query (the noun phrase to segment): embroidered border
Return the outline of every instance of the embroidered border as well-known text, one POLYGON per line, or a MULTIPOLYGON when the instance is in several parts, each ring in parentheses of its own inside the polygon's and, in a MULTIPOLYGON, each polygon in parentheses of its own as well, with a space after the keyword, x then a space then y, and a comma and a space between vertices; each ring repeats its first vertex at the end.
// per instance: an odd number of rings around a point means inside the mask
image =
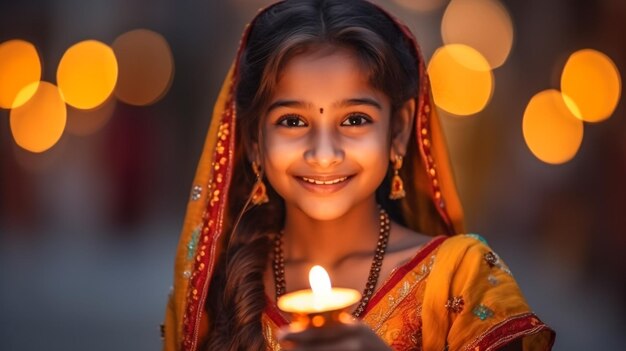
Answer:
POLYGON ((262 321, 261 322, 262 325, 263 335, 267 345, 267 351, 280 351, 281 349, 279 344, 275 337, 273 332, 274 328, 272 327, 279 327, 270 319, 272 318, 267 315, 261 317, 262 321))
MULTIPOLYGON (((228 192, 230 185, 232 168, 234 160, 236 109, 234 95, 237 83, 237 64, 235 64, 232 75, 232 80, 218 130, 216 144, 212 159, 211 172, 208 182, 207 204, 202 216, 203 226, 200 239, 201 245, 196 253, 194 268, 190 278, 182 324, 183 333, 181 345, 181 351, 192 351, 197 349, 199 336, 199 330, 203 313, 203 305, 205 301, 211 276, 215 263, 215 255, 223 224, 223 219, 228 192), (206 250, 208 244, 209 248, 208 256, 206 250)), ((252 25, 247 24, 240 40, 235 62, 239 62, 244 46, 243 44, 247 39, 252 25)), ((267 9, 274 6, 270 5, 267 9)))
POLYGON ((554 342, 554 332, 538 318, 532 313, 525 313, 502 321, 480 335, 462 349, 464 351, 489 351, 496 350, 501 347, 522 336, 532 335, 541 331, 551 331, 551 340, 549 341, 547 350, 549 350, 554 342))
POLYGON ((274 302, 270 300, 266 296, 267 302, 266 309, 265 307, 264 311, 268 318, 275 324, 280 327, 284 326, 289 324, 289 323, 283 316, 274 302))
POLYGON ((382 298, 405 276, 410 272, 429 255, 445 241, 448 237, 443 235, 434 238, 428 242, 425 246, 421 248, 409 262, 397 268, 383 284, 381 284, 380 288, 375 292, 363 313, 364 316, 377 305, 382 298))

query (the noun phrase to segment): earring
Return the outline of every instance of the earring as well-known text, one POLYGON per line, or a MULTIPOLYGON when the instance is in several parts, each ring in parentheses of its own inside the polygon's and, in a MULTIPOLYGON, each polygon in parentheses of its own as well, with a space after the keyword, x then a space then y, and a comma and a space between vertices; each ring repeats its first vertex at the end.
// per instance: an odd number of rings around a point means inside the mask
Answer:
POLYGON ((402 156, 396 156, 393 165, 394 173, 391 184, 391 189, 389 197, 390 199, 395 200, 401 199, 405 197, 406 193, 405 193, 403 181, 399 175, 399 170, 402 166, 402 156))
POLYGON ((253 162, 252 165, 253 170, 256 176, 256 181, 253 187, 251 200, 252 204, 257 205, 261 205, 269 201, 267 194, 267 190, 262 178, 260 167, 256 162, 253 162))

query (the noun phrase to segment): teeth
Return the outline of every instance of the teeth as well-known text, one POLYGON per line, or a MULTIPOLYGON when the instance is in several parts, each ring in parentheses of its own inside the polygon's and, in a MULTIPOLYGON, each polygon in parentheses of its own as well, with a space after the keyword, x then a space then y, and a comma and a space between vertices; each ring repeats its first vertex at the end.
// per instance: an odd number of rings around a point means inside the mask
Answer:
POLYGON ((303 180, 312 184, 321 185, 330 185, 339 183, 344 181, 349 177, 342 177, 337 179, 326 181, 319 180, 303 177, 301 177, 303 180))

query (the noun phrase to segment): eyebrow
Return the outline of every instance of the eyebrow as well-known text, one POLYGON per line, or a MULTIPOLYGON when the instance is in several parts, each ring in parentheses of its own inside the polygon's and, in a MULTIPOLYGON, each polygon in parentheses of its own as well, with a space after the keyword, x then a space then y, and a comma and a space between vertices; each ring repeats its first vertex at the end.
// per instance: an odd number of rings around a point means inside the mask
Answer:
MULTIPOLYGON (((379 110, 383 110, 381 104, 376 100, 372 98, 368 97, 360 97, 358 98, 352 98, 343 100, 333 104, 333 107, 346 107, 351 106, 364 105, 371 106, 379 110)), ((305 109, 309 109, 313 107, 312 103, 303 101, 295 100, 277 100, 268 107, 267 112, 268 113, 277 108, 282 107, 301 108, 305 109)))
POLYGON ((277 100, 268 107, 267 112, 268 113, 277 108, 282 107, 288 107, 305 109, 313 107, 311 106, 313 105, 309 102, 305 102, 296 100, 277 100))
POLYGON ((334 104, 334 106, 339 107, 344 107, 360 105, 366 105, 371 106, 378 109, 378 110, 382 110, 382 107, 380 103, 376 100, 372 98, 368 97, 362 97, 360 98, 354 98, 343 100, 336 104, 334 104))

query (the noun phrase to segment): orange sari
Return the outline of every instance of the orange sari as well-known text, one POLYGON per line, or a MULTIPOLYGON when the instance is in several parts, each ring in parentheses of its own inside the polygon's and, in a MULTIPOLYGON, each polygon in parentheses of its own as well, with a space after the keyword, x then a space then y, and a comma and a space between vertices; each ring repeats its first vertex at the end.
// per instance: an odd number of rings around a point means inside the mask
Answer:
MULTIPOLYGON (((531 312, 509 270, 497 255, 478 236, 470 234, 450 237, 438 236, 422 247, 409 262, 396 269, 378 289, 361 318, 373 331, 393 349, 401 351, 418 350, 457 350, 472 351, 495 350, 518 338, 523 338, 523 350, 549 350, 554 340, 554 333, 531 312)), ((277 329, 287 325, 288 321, 274 303, 270 301, 263 316, 263 328, 268 350, 277 351, 281 348, 274 337, 277 329)))

